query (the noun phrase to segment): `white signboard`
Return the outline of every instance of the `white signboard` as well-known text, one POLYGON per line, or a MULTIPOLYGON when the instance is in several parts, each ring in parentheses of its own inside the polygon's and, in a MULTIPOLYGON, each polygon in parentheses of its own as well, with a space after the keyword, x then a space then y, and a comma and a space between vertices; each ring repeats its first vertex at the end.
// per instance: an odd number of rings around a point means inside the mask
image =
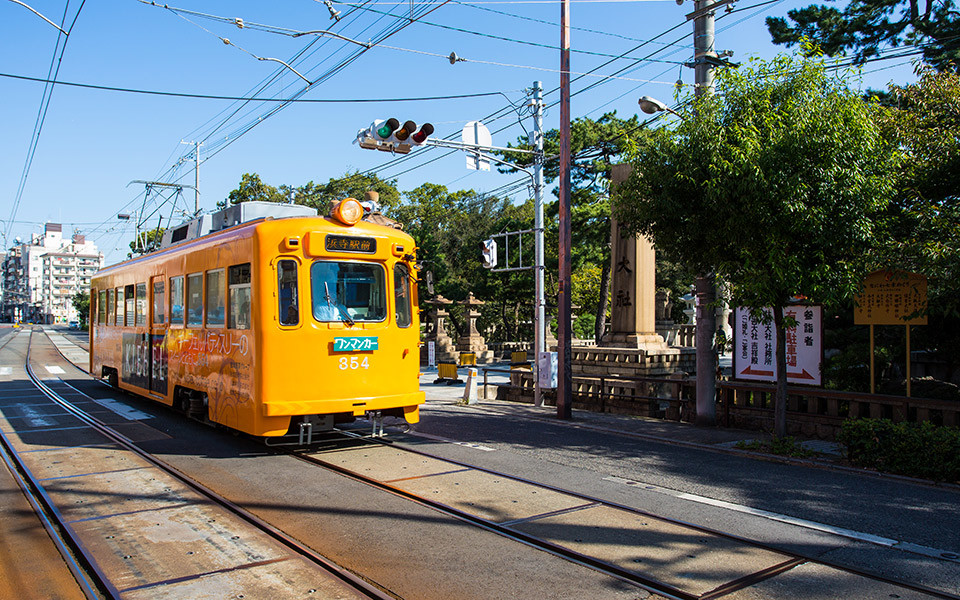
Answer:
MULTIPOLYGON (((822 306, 792 305, 783 309, 784 316, 792 316, 797 322, 797 326, 786 330, 786 359, 788 384, 821 385, 822 343, 822 306)), ((741 308, 736 309, 736 321, 734 329, 734 377, 738 379, 764 381, 776 381, 776 333, 771 309, 764 309, 770 317, 768 324, 751 319, 749 309, 741 308)))
POLYGON ((490 171, 490 160, 486 158, 481 157, 479 153, 484 147, 488 147, 492 145, 492 137, 487 127, 478 121, 470 121, 464 127, 462 131, 462 140, 464 144, 476 147, 476 152, 466 151, 466 167, 470 170, 475 170, 490 171))
POLYGON ((433 341, 427 341, 428 357, 428 366, 432 367, 436 366, 436 343, 433 341))

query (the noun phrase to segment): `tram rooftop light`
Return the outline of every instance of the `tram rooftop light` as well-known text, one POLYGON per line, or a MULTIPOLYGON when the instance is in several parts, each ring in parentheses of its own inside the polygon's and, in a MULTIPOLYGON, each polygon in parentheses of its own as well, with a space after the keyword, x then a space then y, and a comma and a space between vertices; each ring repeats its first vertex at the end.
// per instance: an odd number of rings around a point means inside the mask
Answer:
POLYGON ((364 214, 364 210, 359 201, 353 198, 346 198, 335 205, 331 211, 331 217, 346 225, 353 225, 360 221, 364 214))

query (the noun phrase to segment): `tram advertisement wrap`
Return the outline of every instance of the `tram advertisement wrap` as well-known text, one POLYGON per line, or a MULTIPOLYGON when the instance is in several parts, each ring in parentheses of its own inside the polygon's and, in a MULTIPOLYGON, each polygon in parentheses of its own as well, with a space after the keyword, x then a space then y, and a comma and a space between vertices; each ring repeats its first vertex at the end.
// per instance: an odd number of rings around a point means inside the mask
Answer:
POLYGON ((149 389, 150 366, 150 354, 151 350, 147 334, 133 333, 123 333, 122 346, 123 357, 121 373, 121 379, 125 383, 143 388, 149 389))

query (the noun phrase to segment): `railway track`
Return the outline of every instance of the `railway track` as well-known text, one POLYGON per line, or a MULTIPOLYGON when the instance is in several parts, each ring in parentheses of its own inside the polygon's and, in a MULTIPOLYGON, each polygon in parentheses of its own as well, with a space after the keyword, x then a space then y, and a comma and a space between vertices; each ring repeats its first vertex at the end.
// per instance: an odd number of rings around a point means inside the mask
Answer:
POLYGON ((832 571, 832 576, 860 579, 885 587, 888 597, 960 598, 942 590, 902 582, 801 553, 787 551, 730 534, 651 514, 637 509, 444 458, 381 439, 365 439, 362 446, 292 453, 299 459, 333 471, 571 561, 588 566, 659 595, 682 600, 708 600, 737 597, 737 592, 777 578, 791 578, 799 571, 832 571), (683 540, 670 550, 663 546, 683 540))
POLYGON ((952 593, 897 581, 811 556, 782 549, 576 493, 439 457, 389 441, 362 439, 346 434, 340 439, 331 438, 324 448, 288 452, 296 459, 453 518, 461 522, 596 571, 664 598, 699 599, 781 597, 768 591, 800 589, 811 580, 842 582, 847 588, 869 590, 869 597, 930 598, 959 598, 952 593))
MULTIPOLYGON (((3 386, 6 398, 29 410, 21 423, 8 416, 0 434, 0 452, 51 535, 87 598, 227 597, 316 598, 392 598, 396 597, 337 565, 238 506, 138 448, 132 440, 65 398, 73 389, 61 380, 41 380, 29 361, 33 334, 25 343, 25 378, 13 386, 3 386)), ((17 335, 4 343, 24 343, 17 335)))

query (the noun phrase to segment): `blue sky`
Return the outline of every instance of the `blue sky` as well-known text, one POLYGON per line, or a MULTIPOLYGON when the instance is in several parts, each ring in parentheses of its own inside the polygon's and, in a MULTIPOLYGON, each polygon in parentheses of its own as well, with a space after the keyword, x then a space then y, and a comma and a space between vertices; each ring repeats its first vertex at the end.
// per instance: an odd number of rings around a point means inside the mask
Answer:
MULTIPOLYGON (((526 89, 539 79, 546 91, 545 128, 558 126, 557 93, 551 93, 559 84, 559 3, 538 1, 416 2, 373 1, 362 5, 331 2, 342 18, 334 22, 325 3, 312 0, 276 2, 174 0, 168 9, 132 0, 101 2, 24 0, 38 12, 67 30, 77 17, 59 63, 58 30, 16 2, 0 2, 0 88, 4 108, 0 131, 0 230, 8 243, 42 229, 43 222, 63 222, 65 233, 78 232, 97 242, 110 264, 122 259, 133 236, 133 224, 117 220, 117 213, 161 214, 179 220, 169 203, 158 210, 156 197, 144 208, 144 187, 132 180, 164 180, 193 185, 192 147, 181 142, 201 141, 200 208, 209 210, 237 186, 243 172, 256 172, 270 185, 323 182, 351 171, 373 169, 406 191, 428 181, 457 189, 495 191, 520 178, 491 172, 466 171, 462 153, 420 148, 399 163, 389 154, 359 148, 352 143, 357 131, 379 117, 434 123, 439 137, 458 133, 468 120, 486 120, 497 146, 525 135, 519 119, 526 89), (43 98, 45 84, 7 76, 45 79, 59 66, 57 81, 118 88, 230 97, 287 98, 298 96, 308 82, 280 64, 255 57, 282 59, 313 84, 300 98, 307 100, 383 99, 364 103, 297 102, 279 110, 277 102, 250 102, 140 94, 57 85, 53 89, 26 179, 24 175, 43 98), (359 55, 360 46, 330 37, 281 35, 327 29, 364 43, 399 28, 412 12, 420 18, 359 55), (472 97, 400 102, 396 99, 479 95, 472 97), (451 65, 446 57, 452 52, 467 60, 451 65)), ((572 117, 597 117, 610 110, 625 118, 638 112, 637 98, 647 94, 671 103, 676 79, 692 84, 693 70, 680 65, 692 59, 692 25, 684 20, 692 1, 571 1, 572 72, 596 72, 573 81, 572 117)), ((763 19, 809 3, 794 0, 766 3, 739 1, 734 12, 717 19, 717 50, 731 50, 735 61, 787 51, 771 44, 763 19)), ((864 68, 863 85, 872 88, 913 80, 911 67, 902 60, 873 63, 864 68)), ((176 209, 192 209, 194 198, 188 189, 176 209)))

